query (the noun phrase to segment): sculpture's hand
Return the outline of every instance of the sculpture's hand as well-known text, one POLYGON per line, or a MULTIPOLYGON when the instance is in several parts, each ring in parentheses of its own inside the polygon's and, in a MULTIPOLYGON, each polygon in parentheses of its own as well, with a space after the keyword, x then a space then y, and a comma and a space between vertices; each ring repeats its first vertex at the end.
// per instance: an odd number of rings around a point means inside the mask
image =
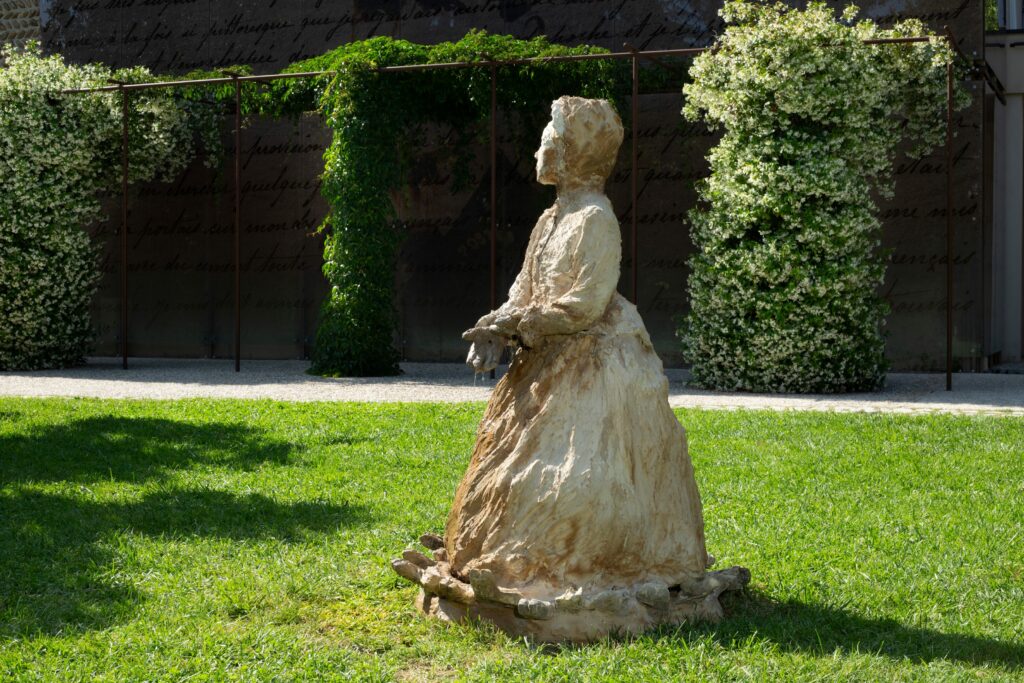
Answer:
POLYGON ((522 316, 518 324, 517 333, 516 333, 522 344, 528 348, 534 348, 539 346, 542 342, 541 326, 543 321, 542 316, 539 310, 535 308, 529 308, 522 316))
POLYGON ((492 331, 501 336, 511 339, 517 336, 518 330, 522 315, 518 310, 513 312, 496 312, 488 327, 492 331))
POLYGON ((494 310, 480 317, 471 330, 467 330, 463 335, 463 338, 469 340, 466 336, 468 334, 475 328, 486 328, 492 325, 500 310, 494 310))
POLYGON ((477 373, 487 372, 498 366, 503 349, 507 342, 505 338, 494 332, 492 328, 485 328, 475 327, 463 333, 463 339, 471 342, 471 346, 465 362, 477 373))
MULTIPOLYGON (((504 337, 511 338, 515 336, 518 325, 522 315, 519 311, 515 311, 511 312, 500 309, 498 309, 483 316, 479 319, 473 329, 485 329, 504 337)), ((462 337, 468 341, 473 341, 464 334, 462 337)))

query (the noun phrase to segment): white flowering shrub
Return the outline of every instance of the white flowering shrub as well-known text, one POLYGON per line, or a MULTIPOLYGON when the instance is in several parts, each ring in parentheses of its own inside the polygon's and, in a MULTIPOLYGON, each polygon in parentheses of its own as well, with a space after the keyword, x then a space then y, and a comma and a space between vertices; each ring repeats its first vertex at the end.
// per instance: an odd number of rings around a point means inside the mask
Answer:
POLYGON ((776 392, 831 392, 878 389, 887 367, 881 330, 888 307, 877 293, 885 272, 874 192, 891 196, 896 145, 908 136, 920 155, 945 139, 946 65, 954 56, 945 40, 934 38, 926 43, 866 45, 864 39, 930 35, 920 21, 906 20, 885 31, 870 21, 854 21, 858 10, 851 6, 838 19, 825 4, 811 1, 803 11, 782 5, 729 1, 720 12, 728 25, 714 50, 700 54, 692 65, 683 114, 723 132, 720 143, 709 153, 710 176, 698 186, 701 204, 689 214, 695 247, 689 284, 691 309, 679 332, 697 384, 708 388, 776 392))
MULTIPOLYGON (((105 85, 110 77, 132 83, 153 78, 143 67, 114 71, 99 65, 77 66, 65 64, 60 56, 43 57, 34 43, 23 49, 3 47, 4 68, 0 68, 0 370, 61 367, 79 362, 89 348, 92 336, 89 309, 98 279, 97 251, 83 227, 101 218, 100 193, 120 187, 121 151, 121 102, 119 93, 59 95, 60 90, 105 85)), ((197 128, 209 143, 216 128, 215 112, 190 114, 189 105, 179 107, 168 90, 147 90, 131 94, 129 178, 134 181, 173 178, 194 157, 197 128)))

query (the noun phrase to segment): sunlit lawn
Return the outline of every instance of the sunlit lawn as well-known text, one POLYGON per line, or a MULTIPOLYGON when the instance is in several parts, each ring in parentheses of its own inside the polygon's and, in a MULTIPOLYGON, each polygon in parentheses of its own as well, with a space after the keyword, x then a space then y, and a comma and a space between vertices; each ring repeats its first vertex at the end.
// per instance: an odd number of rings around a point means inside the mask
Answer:
POLYGON ((160 402, 0 399, 0 680, 481 680, 850 679, 1024 680, 1024 419, 681 410, 704 499, 709 549, 723 566, 742 563, 753 572, 751 590, 726 601, 727 619, 720 624, 683 627, 585 647, 541 649, 486 629, 448 626, 418 617, 412 605, 413 589, 392 574, 386 563, 425 530, 439 531, 471 448, 482 405, 285 404, 266 401, 200 401, 160 402))

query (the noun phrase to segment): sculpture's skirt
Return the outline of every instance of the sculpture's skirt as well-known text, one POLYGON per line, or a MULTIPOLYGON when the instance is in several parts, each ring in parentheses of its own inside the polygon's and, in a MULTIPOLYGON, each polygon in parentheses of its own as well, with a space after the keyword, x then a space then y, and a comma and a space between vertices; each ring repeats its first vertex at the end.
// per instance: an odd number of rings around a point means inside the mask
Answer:
POLYGON ((461 578, 482 577, 525 598, 550 601, 573 591, 589 594, 651 582, 672 587, 701 580, 707 565, 701 506, 683 430, 668 404, 668 382, 635 307, 616 293, 598 324, 584 332, 549 339, 537 349, 518 349, 507 374, 498 382, 479 428, 471 463, 460 485, 446 526, 445 543, 452 575, 461 578))

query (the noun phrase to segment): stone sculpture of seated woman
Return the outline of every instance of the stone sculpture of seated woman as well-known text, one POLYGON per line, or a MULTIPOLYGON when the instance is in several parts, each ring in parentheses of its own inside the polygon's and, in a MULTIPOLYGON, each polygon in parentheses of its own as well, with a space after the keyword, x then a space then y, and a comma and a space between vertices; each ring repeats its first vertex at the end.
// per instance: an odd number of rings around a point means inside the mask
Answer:
POLYGON ((429 533, 420 538, 433 557, 411 549, 392 563, 396 572, 422 587, 416 604, 426 613, 446 620, 485 619, 510 633, 545 641, 588 641, 615 632, 635 633, 659 624, 720 617, 719 593, 746 585, 750 573, 739 567, 709 573, 701 506, 683 428, 668 405, 668 383, 637 309, 616 292, 621 254, 620 226, 604 189, 624 134, 619 117, 607 101, 565 97, 555 101, 537 156, 537 180, 557 187, 557 199, 534 226, 521 270, 504 305, 482 317, 464 336, 472 345, 467 362, 478 372, 494 368, 505 345, 514 347, 512 363, 495 388, 480 426, 470 465, 456 493, 443 538, 429 533))

